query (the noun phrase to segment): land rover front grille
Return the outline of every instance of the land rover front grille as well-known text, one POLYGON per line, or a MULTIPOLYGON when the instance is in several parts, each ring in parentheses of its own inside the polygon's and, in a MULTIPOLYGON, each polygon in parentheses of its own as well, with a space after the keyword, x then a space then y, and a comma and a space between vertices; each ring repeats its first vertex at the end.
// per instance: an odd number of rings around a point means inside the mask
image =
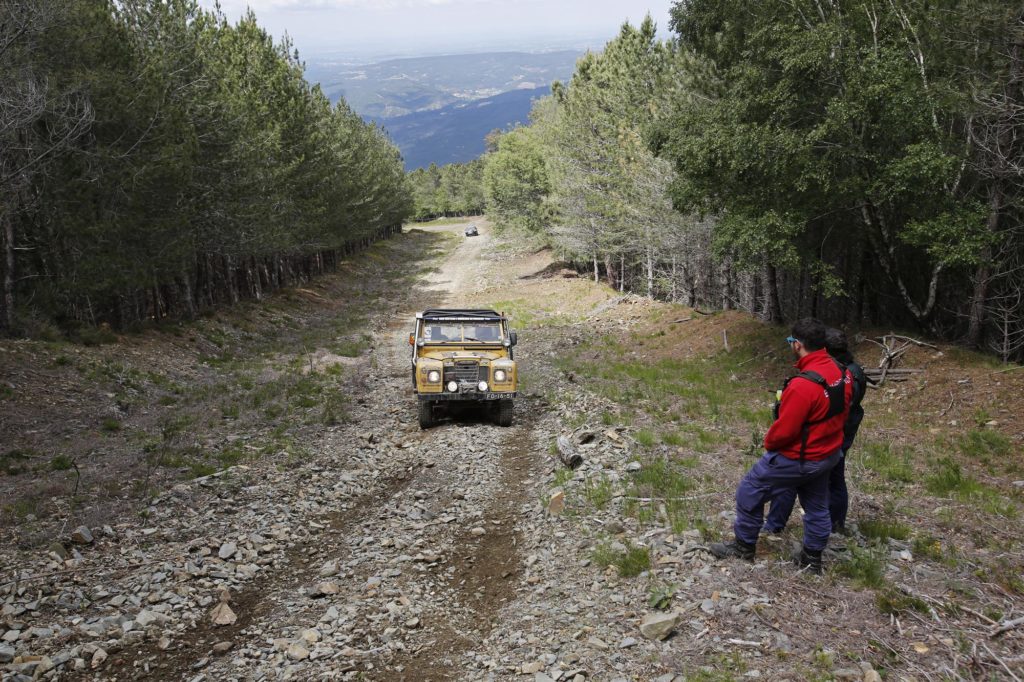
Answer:
POLYGON ((453 380, 459 383, 468 382, 474 384, 482 380, 487 380, 487 368, 479 366, 477 362, 471 361, 465 361, 461 362, 457 362, 453 365, 444 367, 444 382, 447 383, 453 380))

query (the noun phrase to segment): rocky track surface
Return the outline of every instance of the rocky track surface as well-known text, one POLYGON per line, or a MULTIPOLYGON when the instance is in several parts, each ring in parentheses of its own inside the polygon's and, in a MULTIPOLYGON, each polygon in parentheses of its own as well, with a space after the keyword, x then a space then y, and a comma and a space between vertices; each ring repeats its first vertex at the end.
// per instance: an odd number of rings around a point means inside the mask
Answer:
MULTIPOLYGON (((431 228, 458 238, 441 263, 424 277, 415 305, 510 305, 520 326, 521 395, 513 428, 497 428, 484 413, 470 412, 421 432, 409 384, 409 297, 382 302, 366 329, 369 347, 360 359, 344 366, 352 400, 345 423, 326 429, 307 445, 308 456, 271 455, 173 486, 154 498, 137 521, 68 529, 69 544, 33 554, 5 554, 0 589, 0 668, 4 682, 43 679, 136 680, 532 680, 536 682, 603 680, 826 680, 937 679, 1021 679, 1020 598, 994 589, 1002 613, 958 609, 942 586, 954 583, 940 563, 916 560, 908 542, 890 538, 870 551, 884 553, 879 568, 897 592, 863 590, 831 575, 820 579, 795 572, 787 557, 800 528, 764 542, 755 564, 713 561, 705 541, 729 530, 732 490, 746 463, 734 439, 717 449, 643 442, 642 429, 615 421, 622 409, 566 367, 594 338, 639 328, 658 313, 649 302, 620 297, 551 263, 549 254, 505 251, 481 220, 481 237, 462 239, 462 224, 431 228), (636 497, 644 473, 671 462, 689 466, 685 489, 636 497), (559 464, 555 442, 565 435, 584 460, 574 471, 559 464), (902 602, 888 613, 875 604, 880 595, 902 602), (622 564, 635 551, 644 557, 635 571, 622 564)), ((829 566, 858 557, 863 538, 836 539, 829 566)), ((857 505, 874 513, 884 503, 858 491, 857 505)), ((960 596, 992 587, 959 581, 960 596)), ((712 327, 700 343, 718 344, 722 330, 712 327)), ((672 308, 669 325, 690 320, 672 308)))

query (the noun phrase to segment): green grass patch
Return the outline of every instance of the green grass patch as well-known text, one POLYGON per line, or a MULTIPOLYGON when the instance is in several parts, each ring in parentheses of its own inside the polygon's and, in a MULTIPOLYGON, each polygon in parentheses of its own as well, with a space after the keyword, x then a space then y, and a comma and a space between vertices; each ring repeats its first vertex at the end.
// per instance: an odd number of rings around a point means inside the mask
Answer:
POLYGON ((72 469, 74 465, 74 461, 66 455, 61 454, 54 457, 50 461, 49 466, 52 471, 64 471, 72 469))
MULTIPOLYGON (((770 392, 738 367, 740 359, 736 353, 720 353, 710 358, 662 358, 654 360, 638 355, 637 349, 642 348, 645 337, 635 334, 625 337, 607 335, 586 341, 569 357, 562 357, 557 362, 562 372, 570 372, 587 380, 588 388, 599 395, 620 405, 627 411, 635 411, 650 417, 657 423, 676 423, 687 418, 704 423, 733 422, 745 424, 764 424, 770 422, 766 407, 770 392)), ((706 451, 712 447, 713 438, 707 438, 698 444, 706 451)))
POLYGON ((850 579, 856 584, 862 587, 877 589, 885 585, 885 562, 883 550, 862 549, 853 545, 849 546, 849 556, 835 565, 835 572, 850 579))
POLYGON ((946 456, 938 461, 932 471, 925 479, 926 490, 936 495, 946 497, 957 497, 963 499, 967 499, 981 494, 985 488, 978 481, 969 475, 964 474, 959 463, 946 456))
POLYGON ((699 506, 687 496, 697 485, 687 470, 695 464, 693 459, 680 460, 665 458, 655 458, 642 463, 641 470, 631 475, 624 512, 638 519, 643 525, 656 522, 658 514, 663 513, 667 524, 675 533, 698 526, 703 520, 699 506))
POLYGON ((29 470, 29 462, 36 455, 33 451, 22 449, 12 449, 0 455, 0 470, 6 475, 14 476, 24 473, 29 470))
POLYGON ((909 527, 897 521, 881 519, 862 519, 858 521, 858 527, 862 535, 870 539, 884 542, 891 538, 899 540, 905 540, 909 538, 911 532, 909 527))
POLYGON ((612 483, 606 476, 602 475, 594 478, 588 478, 585 482, 583 490, 583 494, 586 499, 598 509, 604 509, 613 497, 613 490, 612 483))
POLYGON ((997 463, 1006 465, 1012 453, 1012 445, 1010 439, 1004 435, 992 429, 974 429, 961 436, 956 445, 960 453, 974 461, 987 465, 993 465, 997 463))
POLYGON ((879 591, 875 597, 876 604, 882 613, 888 615, 901 615, 908 612, 929 613, 928 605, 922 600, 891 587, 879 591))
POLYGON ((599 566, 603 568, 614 566, 621 577, 634 577, 642 573, 650 568, 650 553, 648 547, 635 545, 619 549, 612 543, 603 542, 592 550, 592 560, 599 566))
POLYGON ((651 430, 643 429, 636 433, 636 440, 638 444, 645 448, 650 448, 654 446, 656 442, 656 436, 651 430))
POLYGON ((865 467, 877 473, 885 480, 902 484, 914 481, 915 476, 910 457, 907 453, 898 453, 894 451, 891 443, 870 442, 865 445, 864 452, 861 457, 865 467))
POLYGON ((121 431, 123 427, 121 422, 115 418, 111 417, 107 417, 102 420, 101 425, 101 430, 105 432, 112 433, 121 431))
POLYGON ((940 562, 948 561, 950 558, 944 550, 941 540, 927 533, 913 537, 912 552, 915 557, 929 559, 940 562))

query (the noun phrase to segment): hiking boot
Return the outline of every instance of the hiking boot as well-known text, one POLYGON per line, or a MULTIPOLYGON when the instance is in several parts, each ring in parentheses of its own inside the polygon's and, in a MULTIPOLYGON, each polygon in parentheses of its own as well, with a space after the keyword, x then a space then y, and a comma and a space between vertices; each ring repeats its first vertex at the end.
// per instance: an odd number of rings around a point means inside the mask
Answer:
POLYGON ((716 557, 720 559, 731 558, 737 558, 752 562, 754 558, 756 550, 756 544, 749 544, 736 539, 734 541, 726 543, 712 543, 709 547, 709 551, 716 557))
POLYGON ((802 546, 799 551, 795 553, 793 558, 794 562, 802 572, 804 570, 816 575, 821 575, 823 571, 822 562, 822 550, 810 550, 802 546))

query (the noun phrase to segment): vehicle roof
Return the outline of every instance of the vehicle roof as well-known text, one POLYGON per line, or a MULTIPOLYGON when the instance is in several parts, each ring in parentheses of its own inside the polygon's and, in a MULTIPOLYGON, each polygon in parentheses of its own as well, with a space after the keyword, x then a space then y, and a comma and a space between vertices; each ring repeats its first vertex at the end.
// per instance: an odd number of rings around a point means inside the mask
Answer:
POLYGON ((459 320, 501 320, 505 319, 504 315, 489 309, 429 309, 417 314, 417 318, 432 320, 456 321, 459 320))

